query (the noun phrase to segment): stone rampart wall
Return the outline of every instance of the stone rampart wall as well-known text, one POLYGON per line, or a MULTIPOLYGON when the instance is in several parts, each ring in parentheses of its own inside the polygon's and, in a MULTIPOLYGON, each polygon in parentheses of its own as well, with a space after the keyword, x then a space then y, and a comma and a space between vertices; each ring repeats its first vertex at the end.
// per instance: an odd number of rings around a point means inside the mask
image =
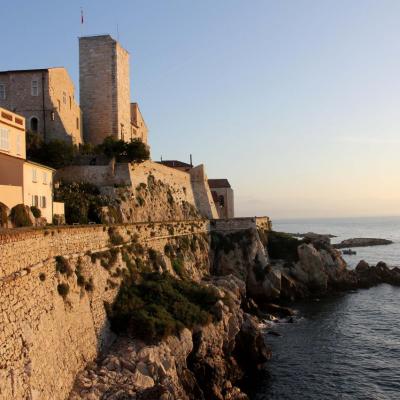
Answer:
MULTIPOLYGON (((124 243, 138 242, 148 249, 152 248, 164 254, 165 243, 172 240, 179 241, 184 236, 202 235, 205 242, 204 235, 212 231, 233 231, 257 227, 256 218, 238 218, 230 220, 206 220, 155 222, 107 226, 98 225, 58 227, 53 228, 5 230, 0 233, 0 399, 63 400, 67 398, 77 372, 97 356, 99 351, 106 349, 113 340, 113 335, 109 327, 104 304, 112 302, 116 296, 121 278, 120 272, 127 265, 119 252, 112 269, 102 264, 102 260, 93 256, 103 254, 113 247, 121 247, 121 236, 124 243), (61 273, 57 268, 56 256, 62 256, 71 267, 70 273, 61 273), (69 292, 64 298, 59 292, 60 284, 68 284, 69 292), (89 286, 79 284, 79 274, 89 286)), ((188 272, 193 279, 200 279, 207 272, 209 256, 208 249, 198 247, 195 254, 189 255, 187 264, 188 272)), ((173 273, 171 262, 167 260, 167 268, 173 273)))
MULTIPOLYGON (((110 233, 107 226, 84 226, 44 229, 11 230, 0 233, 0 399, 63 400, 67 397, 76 374, 81 369, 112 341, 112 334, 108 325, 104 303, 113 301, 118 290, 121 275, 101 266, 101 260, 93 260, 92 255, 116 246, 112 235, 119 234, 126 243, 138 241, 146 246, 162 251, 168 239, 209 232, 209 222, 204 220, 178 222, 133 224, 113 226, 110 233), (71 274, 57 272, 55 256, 63 256, 72 267, 71 274), (70 290, 64 299, 58 292, 58 285, 66 282, 70 290), (84 276, 86 281, 91 283, 88 288, 78 284, 78 274, 84 276)), ((117 270, 126 267, 119 253, 116 263, 117 270)))

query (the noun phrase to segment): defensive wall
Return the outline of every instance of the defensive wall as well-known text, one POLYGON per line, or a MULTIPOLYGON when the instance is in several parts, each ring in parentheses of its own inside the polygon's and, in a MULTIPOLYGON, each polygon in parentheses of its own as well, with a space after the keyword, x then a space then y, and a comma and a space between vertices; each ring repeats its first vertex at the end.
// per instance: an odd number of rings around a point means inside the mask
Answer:
MULTIPOLYGON (((206 220, 140 223, 108 226, 95 225, 6 230, 0 233, 0 399, 63 400, 67 398, 77 372, 112 343, 113 335, 109 327, 104 304, 112 302, 116 296, 121 278, 116 272, 125 265, 121 254, 117 255, 116 270, 107 270, 98 258, 92 256, 123 245, 113 243, 112 235, 119 234, 125 243, 140 243, 146 247, 162 250, 169 239, 184 236, 203 235, 215 230, 224 230, 229 226, 230 230, 256 228, 255 218, 241 219, 234 221, 217 222, 206 220), (57 272, 57 256, 62 256, 76 268, 70 275, 57 272), (69 291, 66 297, 61 296, 57 288, 64 283, 69 283, 69 291), (75 275, 80 274, 91 285, 87 288, 79 285, 75 275)), ((196 267, 193 263, 193 275, 196 267)), ((194 259, 201 257, 198 253, 194 259)))
POLYGON ((194 168, 189 172, 180 171, 151 161, 147 161, 140 163, 115 163, 111 162, 107 165, 78 165, 66 167, 57 171, 55 179, 62 179, 68 181, 76 181, 89 182, 99 187, 129 186, 135 189, 139 184, 148 184, 148 177, 151 176, 169 186, 175 202, 180 203, 184 201, 190 203, 198 210, 202 217, 210 219, 218 218, 217 210, 212 197, 204 167, 200 165, 194 168))

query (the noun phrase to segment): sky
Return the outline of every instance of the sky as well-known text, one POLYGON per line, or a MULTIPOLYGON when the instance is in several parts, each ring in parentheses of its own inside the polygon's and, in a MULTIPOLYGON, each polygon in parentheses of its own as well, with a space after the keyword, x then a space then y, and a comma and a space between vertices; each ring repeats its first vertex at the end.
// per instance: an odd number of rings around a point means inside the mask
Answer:
POLYGON ((68 1, 0 1, 2 10, 0 70, 66 66, 79 91, 78 36, 110 33, 131 53, 131 101, 138 101, 149 129, 149 138, 153 159, 177 159, 187 162, 191 153, 195 164, 203 163, 210 178, 228 178, 235 192, 236 216, 268 215, 273 218, 297 218, 400 215, 400 1, 396 0, 192 0, 68 1), (84 14, 84 25, 80 23, 81 6, 84 14))

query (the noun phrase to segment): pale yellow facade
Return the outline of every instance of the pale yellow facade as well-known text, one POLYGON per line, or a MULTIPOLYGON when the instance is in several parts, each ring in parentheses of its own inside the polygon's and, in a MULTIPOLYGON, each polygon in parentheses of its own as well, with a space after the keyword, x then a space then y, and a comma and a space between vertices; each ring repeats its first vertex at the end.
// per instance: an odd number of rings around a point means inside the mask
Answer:
POLYGON ((30 206, 35 206, 41 210, 42 217, 45 217, 50 224, 52 222, 53 212, 52 198, 53 186, 53 174, 54 170, 48 167, 32 162, 26 161, 24 164, 24 170, 23 177, 24 175, 23 190, 24 204, 30 206))
POLYGON ((11 156, 26 159, 25 126, 25 118, 22 117, 5 109, 0 107, 0 152, 11 156))
POLYGON ((19 204, 23 203, 23 190, 21 186, 1 185, 0 186, 0 202, 6 205, 10 209, 17 204, 19 204))
MULTIPOLYGON (((18 204, 24 204, 30 207, 35 206, 41 210, 42 217, 45 217, 48 223, 52 223, 53 217, 53 174, 55 170, 49 167, 26 160, 26 145, 25 118, 0 107, 0 202, 4 204, 10 209, 18 204)), ((57 203, 56 207, 57 214, 64 214, 64 210, 63 203, 57 203)))

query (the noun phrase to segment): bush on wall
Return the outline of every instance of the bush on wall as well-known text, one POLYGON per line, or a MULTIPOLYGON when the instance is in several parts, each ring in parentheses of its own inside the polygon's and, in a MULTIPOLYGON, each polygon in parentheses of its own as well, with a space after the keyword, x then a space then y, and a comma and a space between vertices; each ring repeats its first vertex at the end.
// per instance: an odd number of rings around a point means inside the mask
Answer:
POLYGON ((55 201, 65 202, 65 219, 67 224, 71 224, 75 223, 86 224, 90 222, 101 223, 102 221, 102 207, 112 205, 113 201, 107 196, 101 195, 98 187, 90 183, 84 182, 61 182, 59 186, 54 193, 55 201))
POLYGON ((41 216, 41 211, 38 207, 34 206, 31 206, 30 209, 32 213, 35 218, 40 218, 41 216))
POLYGON ((10 218, 12 222, 15 227, 28 227, 33 225, 33 224, 29 216, 29 207, 24 205, 25 204, 18 204, 12 208, 10 214, 10 218))

